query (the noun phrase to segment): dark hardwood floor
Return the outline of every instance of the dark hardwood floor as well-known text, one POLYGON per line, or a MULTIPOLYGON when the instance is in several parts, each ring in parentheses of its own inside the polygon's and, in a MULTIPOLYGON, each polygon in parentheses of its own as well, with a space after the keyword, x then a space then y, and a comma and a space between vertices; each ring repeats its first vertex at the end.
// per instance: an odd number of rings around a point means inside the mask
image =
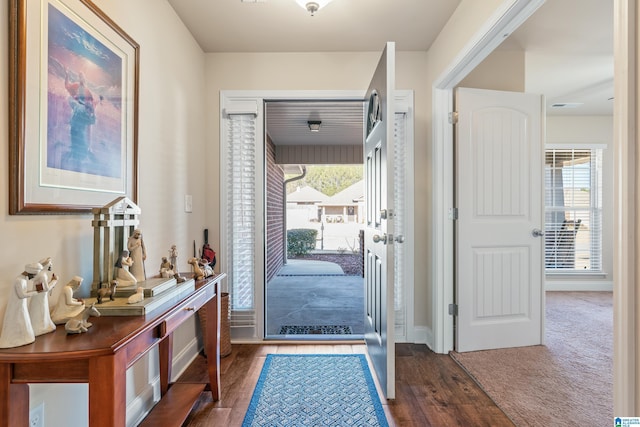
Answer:
MULTIPOLYGON (((488 426, 497 427, 514 425, 506 416, 459 366, 449 356, 432 353, 425 345, 407 344, 396 344, 396 399, 389 402, 381 398, 390 426, 466 426, 488 426)), ((309 344, 234 344, 230 355, 221 359, 221 399, 217 402, 212 401, 210 393, 202 393, 184 426, 190 427, 213 426, 241 426, 267 353, 366 353, 365 344, 309 344)), ((180 378, 179 382, 206 381, 204 359, 199 356, 180 378)))

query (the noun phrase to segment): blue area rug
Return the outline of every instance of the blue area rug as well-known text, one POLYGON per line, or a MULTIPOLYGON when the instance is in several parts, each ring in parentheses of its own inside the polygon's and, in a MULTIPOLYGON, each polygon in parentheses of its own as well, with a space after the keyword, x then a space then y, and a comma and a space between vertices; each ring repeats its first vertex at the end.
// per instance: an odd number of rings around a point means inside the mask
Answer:
POLYGON ((243 427, 256 426, 288 426, 370 426, 389 427, 364 355, 360 354, 294 355, 268 354, 242 425, 243 427))

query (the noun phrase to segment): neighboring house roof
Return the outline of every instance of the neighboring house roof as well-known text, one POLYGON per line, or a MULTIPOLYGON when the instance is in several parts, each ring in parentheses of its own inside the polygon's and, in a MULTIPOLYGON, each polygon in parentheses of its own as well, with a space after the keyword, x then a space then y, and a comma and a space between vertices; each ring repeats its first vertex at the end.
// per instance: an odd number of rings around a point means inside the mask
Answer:
POLYGON ((357 182, 346 188, 340 192, 329 198, 325 202, 320 204, 322 206, 351 206, 356 205, 364 200, 364 181, 362 180, 357 182))
POLYGON ((299 187, 298 186, 297 190, 291 193, 286 196, 286 203, 304 203, 308 204, 313 203, 321 203, 329 199, 329 197, 323 193, 309 186, 299 187))

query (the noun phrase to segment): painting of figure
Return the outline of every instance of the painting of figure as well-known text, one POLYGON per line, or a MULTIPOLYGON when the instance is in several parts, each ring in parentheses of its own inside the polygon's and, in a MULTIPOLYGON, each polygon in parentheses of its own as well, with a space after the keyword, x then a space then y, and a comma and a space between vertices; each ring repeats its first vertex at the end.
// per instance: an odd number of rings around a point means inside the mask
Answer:
POLYGON ((118 179, 122 178, 125 148, 123 105, 123 62, 120 52, 88 25, 62 6, 58 7, 52 2, 48 3, 47 55, 47 132, 43 150, 46 156, 46 167, 58 170, 118 179))

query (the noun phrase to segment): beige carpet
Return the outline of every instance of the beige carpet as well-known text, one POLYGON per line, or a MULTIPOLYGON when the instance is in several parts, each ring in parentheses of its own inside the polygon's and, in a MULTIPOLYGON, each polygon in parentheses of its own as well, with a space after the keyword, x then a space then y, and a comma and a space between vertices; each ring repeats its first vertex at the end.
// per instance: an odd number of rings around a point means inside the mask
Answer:
POLYGON ((546 305, 546 345, 511 349, 490 350, 464 353, 451 353, 452 357, 468 372, 517 426, 592 426, 596 427, 613 425, 613 317, 611 292, 547 292, 546 305))

